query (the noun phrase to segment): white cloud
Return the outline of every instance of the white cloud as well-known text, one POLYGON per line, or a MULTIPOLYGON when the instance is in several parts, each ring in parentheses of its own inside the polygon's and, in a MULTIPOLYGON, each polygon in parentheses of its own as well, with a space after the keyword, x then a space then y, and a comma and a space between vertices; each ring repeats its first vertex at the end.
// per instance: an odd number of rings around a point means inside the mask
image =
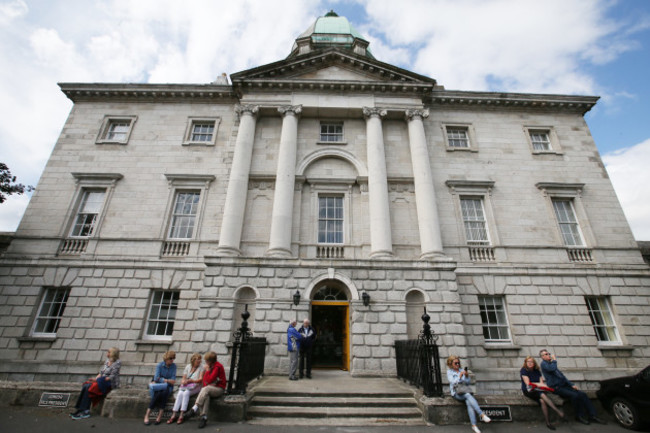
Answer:
POLYGON ((28 12, 28 7, 26 3, 22 0, 16 0, 9 2, 0 4, 0 25, 6 25, 14 20, 27 14, 28 12))
POLYGON ((0 232, 11 232, 16 230, 30 199, 30 197, 26 195, 13 195, 8 197, 6 201, 0 204, 0 208, 3 212, 0 212, 0 232))
POLYGON ((648 167, 650 163, 650 138, 640 143, 608 154, 602 157, 619 199, 637 240, 650 240, 650 187, 650 171, 648 167))

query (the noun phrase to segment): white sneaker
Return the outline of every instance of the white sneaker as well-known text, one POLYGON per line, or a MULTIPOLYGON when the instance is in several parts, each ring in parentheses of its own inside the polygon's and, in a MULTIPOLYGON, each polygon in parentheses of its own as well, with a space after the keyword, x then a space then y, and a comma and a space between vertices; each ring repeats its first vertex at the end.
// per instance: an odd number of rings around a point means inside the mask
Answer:
POLYGON ((487 415, 483 414, 481 415, 481 419, 484 423, 488 423, 492 421, 491 420, 487 415))
POLYGON ((480 429, 475 425, 472 425, 472 429, 474 433, 481 433, 480 429))

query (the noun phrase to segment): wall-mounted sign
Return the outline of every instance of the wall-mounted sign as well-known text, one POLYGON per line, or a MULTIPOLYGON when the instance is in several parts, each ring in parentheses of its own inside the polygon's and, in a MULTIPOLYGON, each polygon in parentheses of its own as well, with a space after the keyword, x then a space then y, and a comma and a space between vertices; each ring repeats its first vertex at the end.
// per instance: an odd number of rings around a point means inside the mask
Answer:
POLYGON ((69 393, 55 393, 45 392, 41 395, 38 406, 53 407, 67 407, 71 394, 69 393))
POLYGON ((492 421, 512 421, 510 406, 505 405, 503 406, 481 406, 481 408, 486 415, 491 418, 492 421))

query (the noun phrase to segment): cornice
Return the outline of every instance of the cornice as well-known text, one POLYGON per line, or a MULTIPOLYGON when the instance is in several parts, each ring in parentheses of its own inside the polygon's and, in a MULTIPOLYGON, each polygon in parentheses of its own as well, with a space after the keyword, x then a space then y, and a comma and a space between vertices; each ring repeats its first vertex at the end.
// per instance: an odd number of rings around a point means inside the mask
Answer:
POLYGON ((591 109, 600 98, 596 96, 537 94, 491 92, 481 92, 434 90, 431 95, 431 106, 477 109, 513 109, 517 110, 578 112, 583 115, 591 109))
POLYGON ((205 84, 157 84, 135 83, 58 83, 62 91, 72 102, 107 100, 154 102, 161 101, 172 101, 213 102, 221 100, 225 103, 230 103, 237 98, 231 86, 227 85, 205 84))

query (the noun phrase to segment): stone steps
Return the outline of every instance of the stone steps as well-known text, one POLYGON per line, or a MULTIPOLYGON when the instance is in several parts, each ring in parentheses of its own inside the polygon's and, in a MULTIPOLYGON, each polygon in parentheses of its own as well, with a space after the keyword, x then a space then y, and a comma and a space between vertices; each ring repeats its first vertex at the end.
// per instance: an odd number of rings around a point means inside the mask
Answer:
POLYGON ((412 394, 401 390, 391 391, 367 390, 367 392, 351 391, 298 390, 286 391, 256 390, 247 412, 249 423, 263 425, 328 425, 333 426, 402 425, 424 425, 422 414, 412 394))

